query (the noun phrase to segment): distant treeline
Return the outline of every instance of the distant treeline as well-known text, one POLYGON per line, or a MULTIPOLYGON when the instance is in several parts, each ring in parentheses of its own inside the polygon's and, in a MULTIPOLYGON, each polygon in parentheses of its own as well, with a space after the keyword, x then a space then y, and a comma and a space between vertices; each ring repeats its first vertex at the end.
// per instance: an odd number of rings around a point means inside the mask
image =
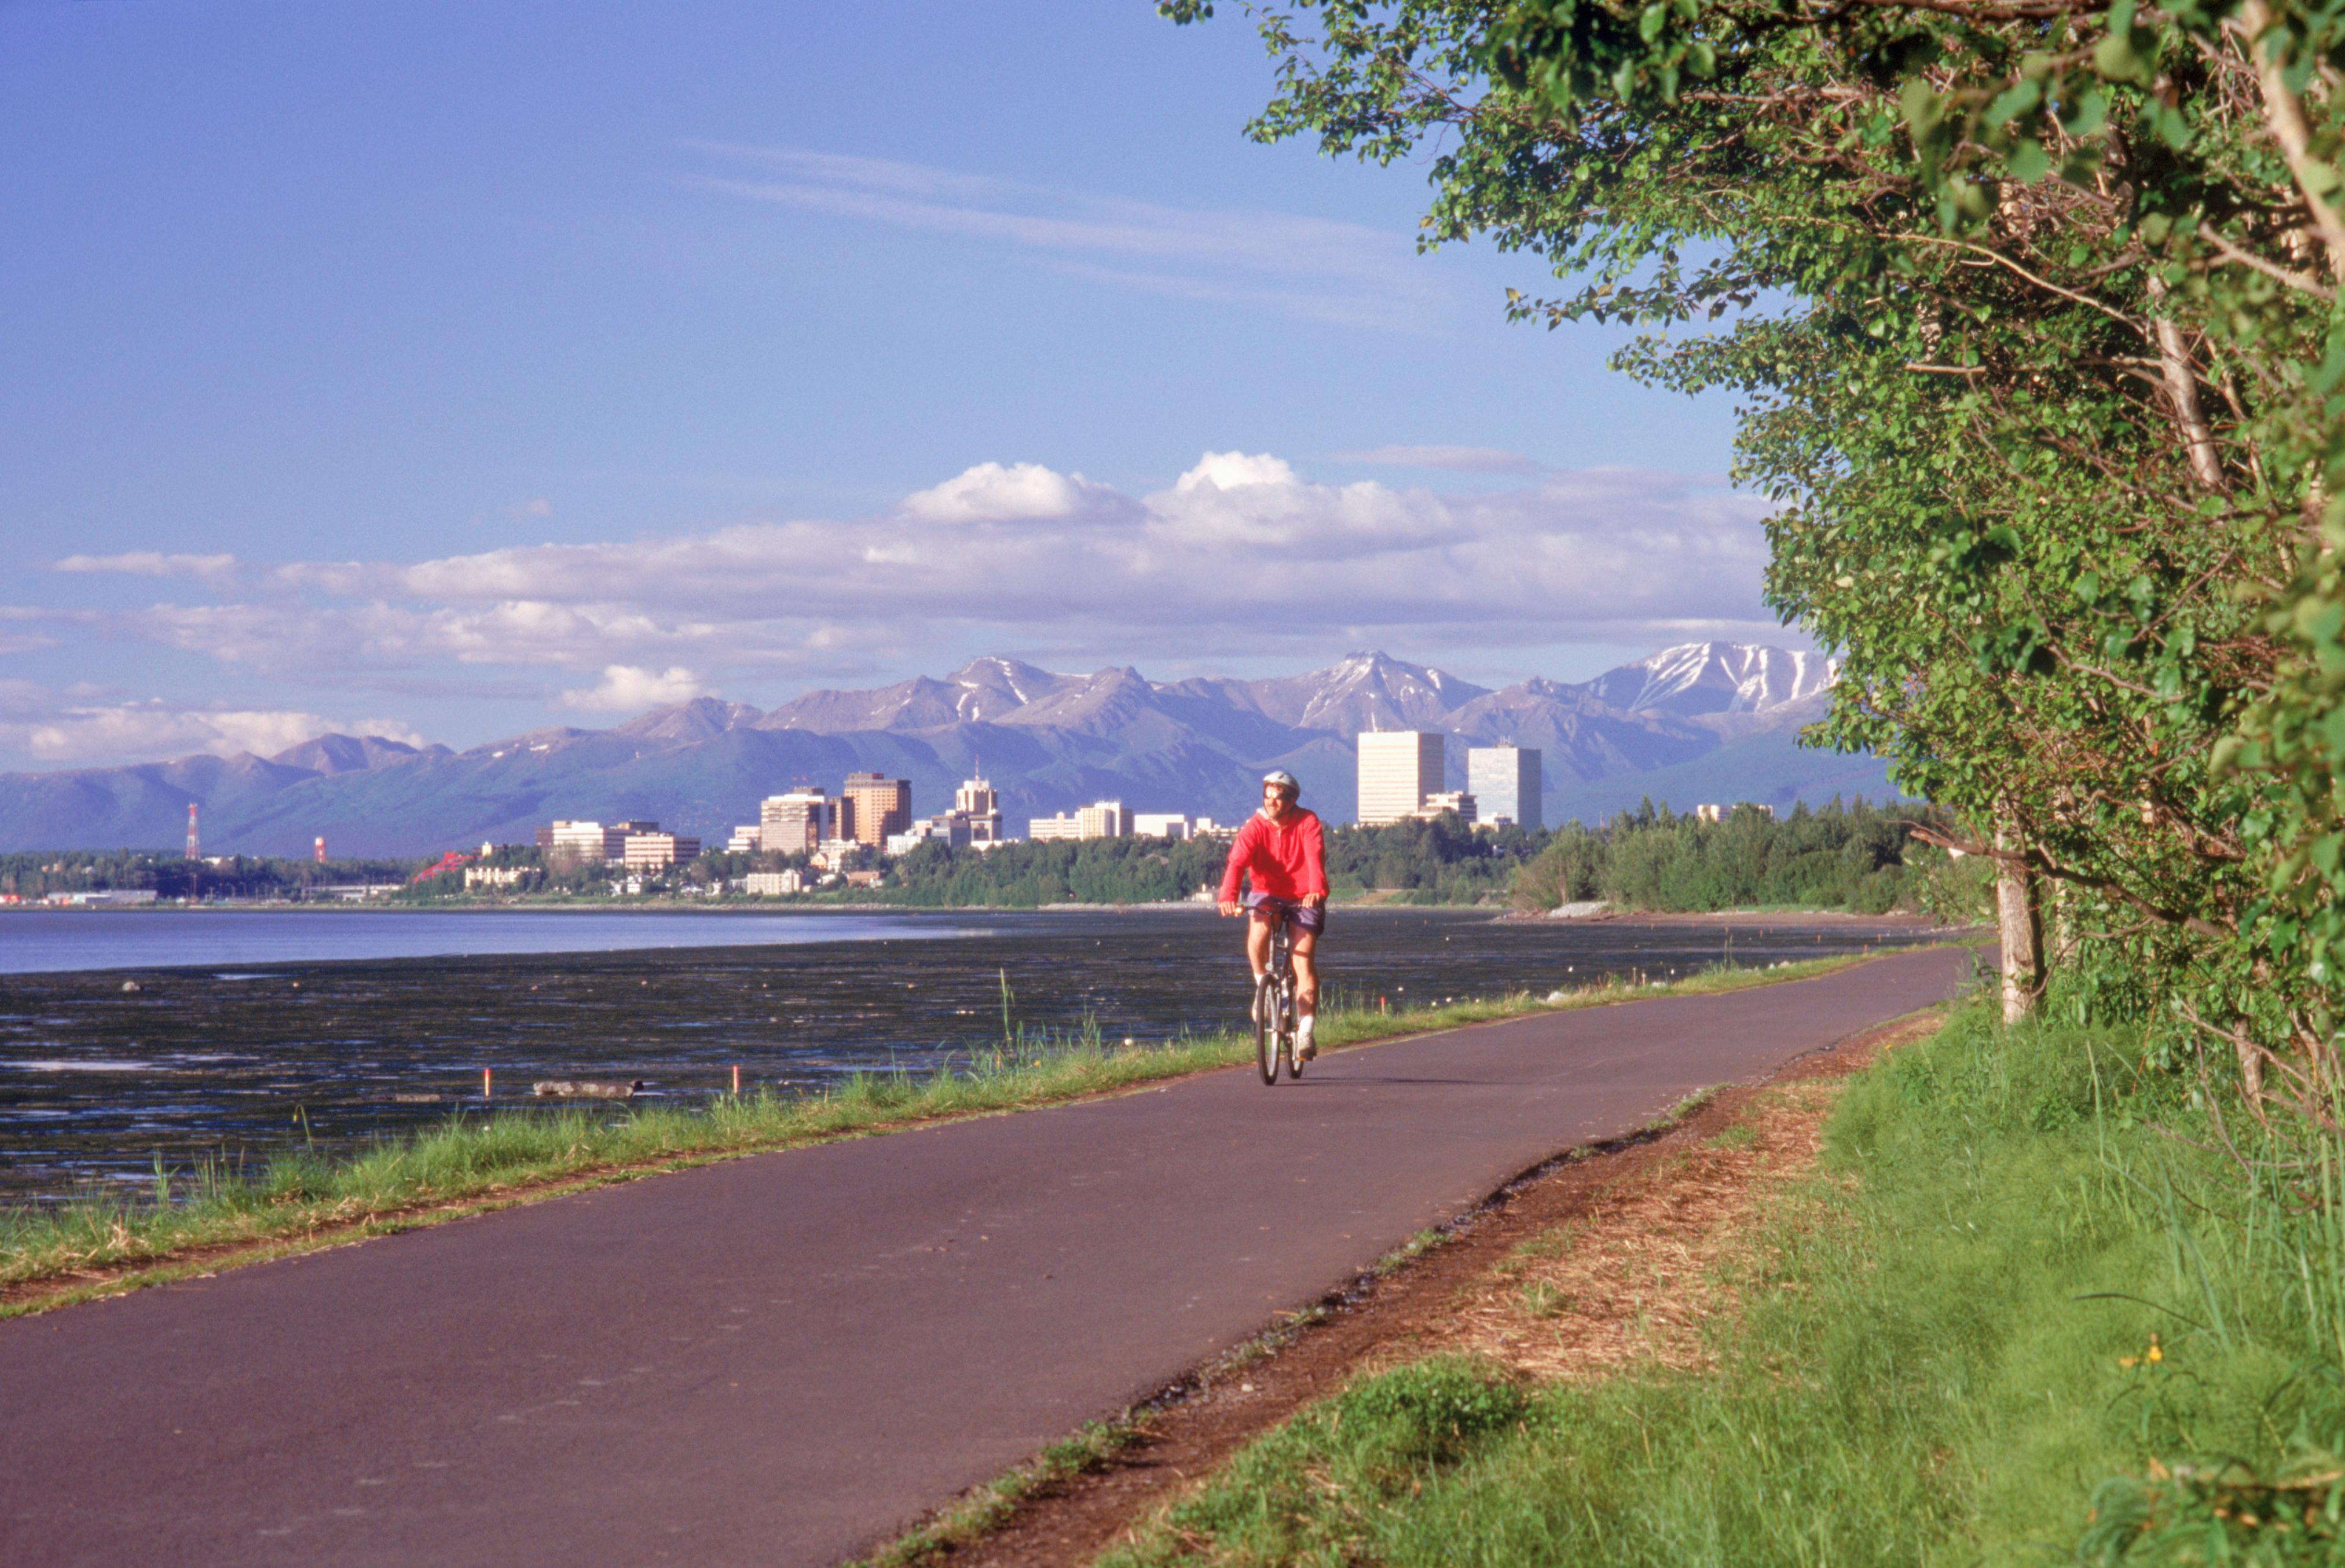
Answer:
POLYGON ((1865 914, 1923 906, 1926 882, 1944 874, 1944 854, 1910 840, 1910 823, 1930 820, 1929 809, 1910 804, 1877 808, 1860 799, 1812 811, 1802 803, 1782 819, 1747 806, 1712 822, 1656 808, 1648 800, 1638 812, 1619 814, 1596 830, 1568 823, 1522 871, 1513 888, 1515 903, 1525 909, 1544 910, 1569 902, 1600 900, 1629 910, 1690 912, 1761 906, 1841 909, 1865 914))
MULTIPOLYGON (((1187 900, 1221 879, 1230 840, 1122 838, 1078 841, 1012 841, 986 851, 928 843, 894 861, 880 896, 919 905, 1029 906, 1057 902, 1146 902, 1187 900)), ((1338 895, 1376 890, 1397 892, 1412 902, 1471 902, 1505 893, 1515 873, 1545 842, 1545 835, 1526 835, 1518 828, 1477 833, 1451 815, 1438 820, 1379 827, 1332 826, 1325 832, 1330 885, 1338 895)))
POLYGON ((0 854, 0 892, 32 900, 54 893, 107 891, 151 891, 160 898, 299 899, 328 884, 403 883, 426 861, 410 859, 341 859, 323 862, 296 858, 226 856, 217 864, 159 851, 125 850, 114 851, 56 850, 0 854))

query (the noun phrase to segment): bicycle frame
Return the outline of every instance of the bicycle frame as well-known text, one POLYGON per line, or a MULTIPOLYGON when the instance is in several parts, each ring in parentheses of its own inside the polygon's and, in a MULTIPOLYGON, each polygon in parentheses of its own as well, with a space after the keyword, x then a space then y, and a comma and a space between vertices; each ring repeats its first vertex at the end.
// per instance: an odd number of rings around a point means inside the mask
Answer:
POLYGON ((1293 966, 1293 949, 1286 908, 1274 905, 1269 962, 1256 984, 1254 1012, 1256 1040, 1257 1068, 1265 1085, 1274 1084, 1282 1060, 1291 1080, 1303 1074, 1297 1042, 1296 982, 1293 966))

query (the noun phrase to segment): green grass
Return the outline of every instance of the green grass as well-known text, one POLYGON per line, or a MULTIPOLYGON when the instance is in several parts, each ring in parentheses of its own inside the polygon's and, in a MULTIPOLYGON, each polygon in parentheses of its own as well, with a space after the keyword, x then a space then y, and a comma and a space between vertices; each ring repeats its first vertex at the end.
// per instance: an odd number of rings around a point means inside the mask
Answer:
MULTIPOLYGON (((697 1107, 617 1105, 460 1115, 436 1128, 336 1160, 300 1153, 279 1157, 256 1176, 219 1162, 158 1173, 154 1191, 142 1199, 109 1195, 0 1216, 0 1289, 62 1280, 86 1270, 105 1277, 0 1304, 0 1319, 219 1265, 218 1248, 252 1249, 256 1258, 446 1219, 583 1184, 627 1179, 716 1160, 898 1128, 926 1121, 1052 1105, 1252 1059, 1252 1039, 1229 1033, 1145 1047, 1116 1047, 1093 1030, 1050 1040, 1018 1034, 969 1065, 928 1075, 864 1074, 821 1096, 722 1096, 697 1107)), ((1323 1016, 1318 1040, 1329 1049, 1565 1007, 1600 1005, 1647 995, 1708 993, 1815 974, 1858 960, 1847 956, 1766 970, 1713 969, 1665 987, 1607 983, 1566 993, 1559 1003, 1519 995, 1393 1012, 1333 1007, 1323 1016)))
POLYGON ((2339 1563, 2345 1552, 2345 1255, 2335 1145, 2288 1132, 2242 1147, 2246 1166, 2201 1145, 2213 1131, 2185 1077, 2142 1072, 2139 1039, 2069 1028, 2004 1030, 1970 1010, 1931 1041, 1896 1050, 1849 1085, 1829 1125, 1826 1169, 1775 1211, 1763 1265, 1737 1282, 1742 1308, 1713 1334, 1713 1371, 1642 1370, 1581 1384, 1530 1390, 1471 1361, 1430 1360, 1364 1380, 1260 1440, 1108 1562, 1123 1568, 1193 1563, 1776 1564, 2339 1563))

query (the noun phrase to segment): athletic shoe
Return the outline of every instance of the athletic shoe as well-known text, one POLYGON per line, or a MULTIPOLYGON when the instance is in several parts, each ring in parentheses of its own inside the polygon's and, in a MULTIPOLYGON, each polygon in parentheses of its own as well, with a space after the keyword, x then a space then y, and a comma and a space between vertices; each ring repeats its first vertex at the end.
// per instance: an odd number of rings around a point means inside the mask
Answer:
POLYGON ((1296 1060, 1306 1062, 1315 1059, 1316 1054, 1316 1048, 1314 1040, 1315 1015, 1304 1015, 1299 1020, 1297 1031, 1296 1060))

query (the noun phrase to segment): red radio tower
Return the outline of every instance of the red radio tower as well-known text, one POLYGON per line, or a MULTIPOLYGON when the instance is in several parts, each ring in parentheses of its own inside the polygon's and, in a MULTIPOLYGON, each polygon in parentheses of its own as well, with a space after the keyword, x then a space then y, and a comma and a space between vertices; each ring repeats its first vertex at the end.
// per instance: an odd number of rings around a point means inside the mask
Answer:
POLYGON ((314 848, 314 859, 317 864, 325 864, 328 858, 325 838, 321 835, 315 838, 314 848))
POLYGON ((188 810, 188 829, 185 855, 187 859, 193 860, 200 858, 200 842, 198 826, 198 804, 190 801, 188 810))

